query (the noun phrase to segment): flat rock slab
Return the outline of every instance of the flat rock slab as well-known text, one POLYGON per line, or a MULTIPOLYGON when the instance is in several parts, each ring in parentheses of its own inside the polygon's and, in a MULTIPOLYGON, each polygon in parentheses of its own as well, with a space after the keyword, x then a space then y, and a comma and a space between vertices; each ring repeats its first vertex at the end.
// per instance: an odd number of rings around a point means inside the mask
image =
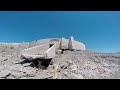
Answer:
POLYGON ((3 70, 1 71, 0 72, 0 78, 6 78, 7 76, 7 75, 11 74, 11 71, 7 70, 3 70))

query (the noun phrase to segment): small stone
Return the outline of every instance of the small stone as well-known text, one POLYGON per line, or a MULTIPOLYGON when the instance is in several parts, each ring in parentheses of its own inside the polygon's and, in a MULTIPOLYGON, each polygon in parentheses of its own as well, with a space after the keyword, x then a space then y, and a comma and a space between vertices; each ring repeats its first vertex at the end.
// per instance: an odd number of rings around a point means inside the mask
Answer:
POLYGON ((9 70, 2 70, 0 73, 0 77, 5 77, 11 73, 9 70))

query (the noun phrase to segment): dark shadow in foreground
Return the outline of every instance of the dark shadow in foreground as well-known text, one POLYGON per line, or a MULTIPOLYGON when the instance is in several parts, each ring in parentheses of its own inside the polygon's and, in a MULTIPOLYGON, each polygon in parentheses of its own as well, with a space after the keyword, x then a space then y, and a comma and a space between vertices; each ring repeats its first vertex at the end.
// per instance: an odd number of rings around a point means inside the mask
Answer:
POLYGON ((38 59, 33 60, 31 64, 32 67, 35 67, 43 70, 47 69, 47 67, 51 64, 52 64, 51 60, 53 59, 42 59, 36 58, 38 59))
POLYGON ((38 68, 43 70, 47 69, 48 66, 53 64, 52 61, 52 59, 41 59, 37 58, 35 59, 31 61, 30 61, 26 59, 25 59, 22 61, 14 64, 24 64, 29 63, 31 64, 27 66, 29 66, 38 68))

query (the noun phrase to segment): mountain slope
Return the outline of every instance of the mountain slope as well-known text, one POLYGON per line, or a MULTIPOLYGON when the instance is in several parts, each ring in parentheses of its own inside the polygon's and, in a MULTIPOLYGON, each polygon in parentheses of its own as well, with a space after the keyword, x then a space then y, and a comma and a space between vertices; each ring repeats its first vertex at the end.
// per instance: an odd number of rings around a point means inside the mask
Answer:
POLYGON ((44 70, 36 68, 31 66, 31 62, 27 62, 26 60, 21 60, 20 57, 21 54, 20 51, 29 47, 29 43, 1 43, 0 46, 0 78, 3 79, 43 79, 47 79, 51 78, 56 79, 92 79, 115 78, 120 78, 120 74, 119 70, 120 66, 120 53, 99 53, 86 50, 87 51, 64 51, 63 54, 59 54, 55 56, 56 57, 52 59, 52 63, 44 70))

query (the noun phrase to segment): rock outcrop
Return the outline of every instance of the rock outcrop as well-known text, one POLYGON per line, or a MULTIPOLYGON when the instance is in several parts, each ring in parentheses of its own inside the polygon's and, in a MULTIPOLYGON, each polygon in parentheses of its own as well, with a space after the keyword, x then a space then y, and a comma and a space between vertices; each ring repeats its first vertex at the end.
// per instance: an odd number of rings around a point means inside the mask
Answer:
POLYGON ((64 38, 59 39, 55 38, 57 39, 53 38, 55 39, 46 39, 42 40, 34 41, 31 43, 30 44, 28 49, 22 50, 22 53, 21 58, 24 58, 30 60, 38 58, 43 59, 49 59, 54 58, 55 54, 56 54, 56 50, 86 50, 85 45, 82 43, 74 40, 73 36, 71 36, 69 40, 64 38))
POLYGON ((0 79, 120 79, 120 53, 100 53, 87 50, 77 51, 73 51, 67 50, 62 53, 64 54, 59 54, 60 50, 52 60, 42 60, 44 61, 41 67, 43 69, 39 69, 35 67, 33 67, 32 63, 24 59, 20 59, 21 54, 21 50, 23 50, 29 48, 29 43, 21 43, 17 44, 13 43, 4 43, 0 44, 0 79), (48 65, 49 61, 51 63, 48 65), (47 67, 45 70, 45 66, 47 66, 47 67))

